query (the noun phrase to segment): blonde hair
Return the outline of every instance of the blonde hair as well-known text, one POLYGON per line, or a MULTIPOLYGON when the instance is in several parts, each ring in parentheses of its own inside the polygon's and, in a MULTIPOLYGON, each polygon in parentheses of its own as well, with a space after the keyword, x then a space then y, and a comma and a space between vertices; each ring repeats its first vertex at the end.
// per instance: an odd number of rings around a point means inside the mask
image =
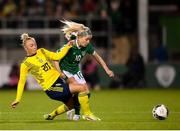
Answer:
POLYGON ((23 33, 23 35, 22 33, 20 37, 22 38, 20 38, 22 41, 22 46, 24 46, 26 42, 26 41, 31 39, 31 40, 35 41, 35 39, 34 38, 29 36, 28 33, 23 33))
POLYGON ((71 35, 74 34, 72 35, 78 36, 78 33, 83 31, 87 29, 89 27, 87 27, 82 24, 71 21, 65 20, 60 20, 61 22, 65 24, 62 28, 61 31, 64 33, 66 38, 69 39, 70 39, 71 35))

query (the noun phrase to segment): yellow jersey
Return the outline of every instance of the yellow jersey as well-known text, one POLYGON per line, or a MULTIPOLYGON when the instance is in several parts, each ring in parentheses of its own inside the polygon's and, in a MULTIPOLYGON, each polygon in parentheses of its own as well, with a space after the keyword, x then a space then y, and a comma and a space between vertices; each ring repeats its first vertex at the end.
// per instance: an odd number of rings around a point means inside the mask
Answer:
POLYGON ((32 56, 27 56, 23 61, 21 64, 20 69, 20 78, 18 83, 18 87, 17 91, 16 100, 17 101, 19 102, 21 98, 23 93, 26 80, 26 77, 28 73, 32 75, 43 89, 44 90, 46 90, 51 87, 51 86, 57 79, 60 75, 60 74, 54 67, 52 63, 52 60, 59 60, 63 58, 71 47, 70 45, 67 45, 58 53, 51 52, 43 48, 38 49, 36 54, 32 56))

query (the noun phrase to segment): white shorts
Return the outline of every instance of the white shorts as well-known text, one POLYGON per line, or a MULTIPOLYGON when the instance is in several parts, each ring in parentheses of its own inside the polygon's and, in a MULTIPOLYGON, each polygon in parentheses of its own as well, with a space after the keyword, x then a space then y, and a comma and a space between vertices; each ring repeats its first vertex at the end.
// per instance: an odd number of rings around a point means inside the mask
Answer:
POLYGON ((85 84, 86 82, 81 72, 82 71, 79 71, 75 74, 73 74, 67 71, 63 70, 63 73, 69 78, 73 77, 73 79, 74 77, 76 81, 80 84, 85 84))

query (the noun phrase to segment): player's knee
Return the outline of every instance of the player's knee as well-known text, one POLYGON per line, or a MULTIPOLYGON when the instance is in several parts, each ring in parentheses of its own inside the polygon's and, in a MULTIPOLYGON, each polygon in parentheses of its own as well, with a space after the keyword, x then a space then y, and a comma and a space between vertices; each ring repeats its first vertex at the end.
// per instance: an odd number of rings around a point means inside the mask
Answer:
POLYGON ((88 89, 86 85, 81 85, 83 84, 79 85, 82 86, 80 88, 80 92, 88 92, 88 89))
POLYGON ((85 85, 81 84, 71 84, 73 83, 69 84, 70 89, 71 93, 76 93, 85 92, 89 92, 85 85))
POLYGON ((89 88, 87 84, 84 84, 84 85, 87 91, 88 89, 89 91, 89 88))
POLYGON ((79 89, 79 93, 83 93, 81 92, 86 93, 88 94, 89 92, 89 90, 87 86, 83 84, 79 84, 80 88, 79 89))

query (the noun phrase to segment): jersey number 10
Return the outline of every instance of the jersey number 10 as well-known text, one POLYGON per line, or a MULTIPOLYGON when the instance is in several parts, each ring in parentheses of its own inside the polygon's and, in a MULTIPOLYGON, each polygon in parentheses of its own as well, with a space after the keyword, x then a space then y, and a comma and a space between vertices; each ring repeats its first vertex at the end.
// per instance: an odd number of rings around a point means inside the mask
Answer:
POLYGON ((80 61, 81 59, 81 55, 76 55, 75 61, 80 61))

